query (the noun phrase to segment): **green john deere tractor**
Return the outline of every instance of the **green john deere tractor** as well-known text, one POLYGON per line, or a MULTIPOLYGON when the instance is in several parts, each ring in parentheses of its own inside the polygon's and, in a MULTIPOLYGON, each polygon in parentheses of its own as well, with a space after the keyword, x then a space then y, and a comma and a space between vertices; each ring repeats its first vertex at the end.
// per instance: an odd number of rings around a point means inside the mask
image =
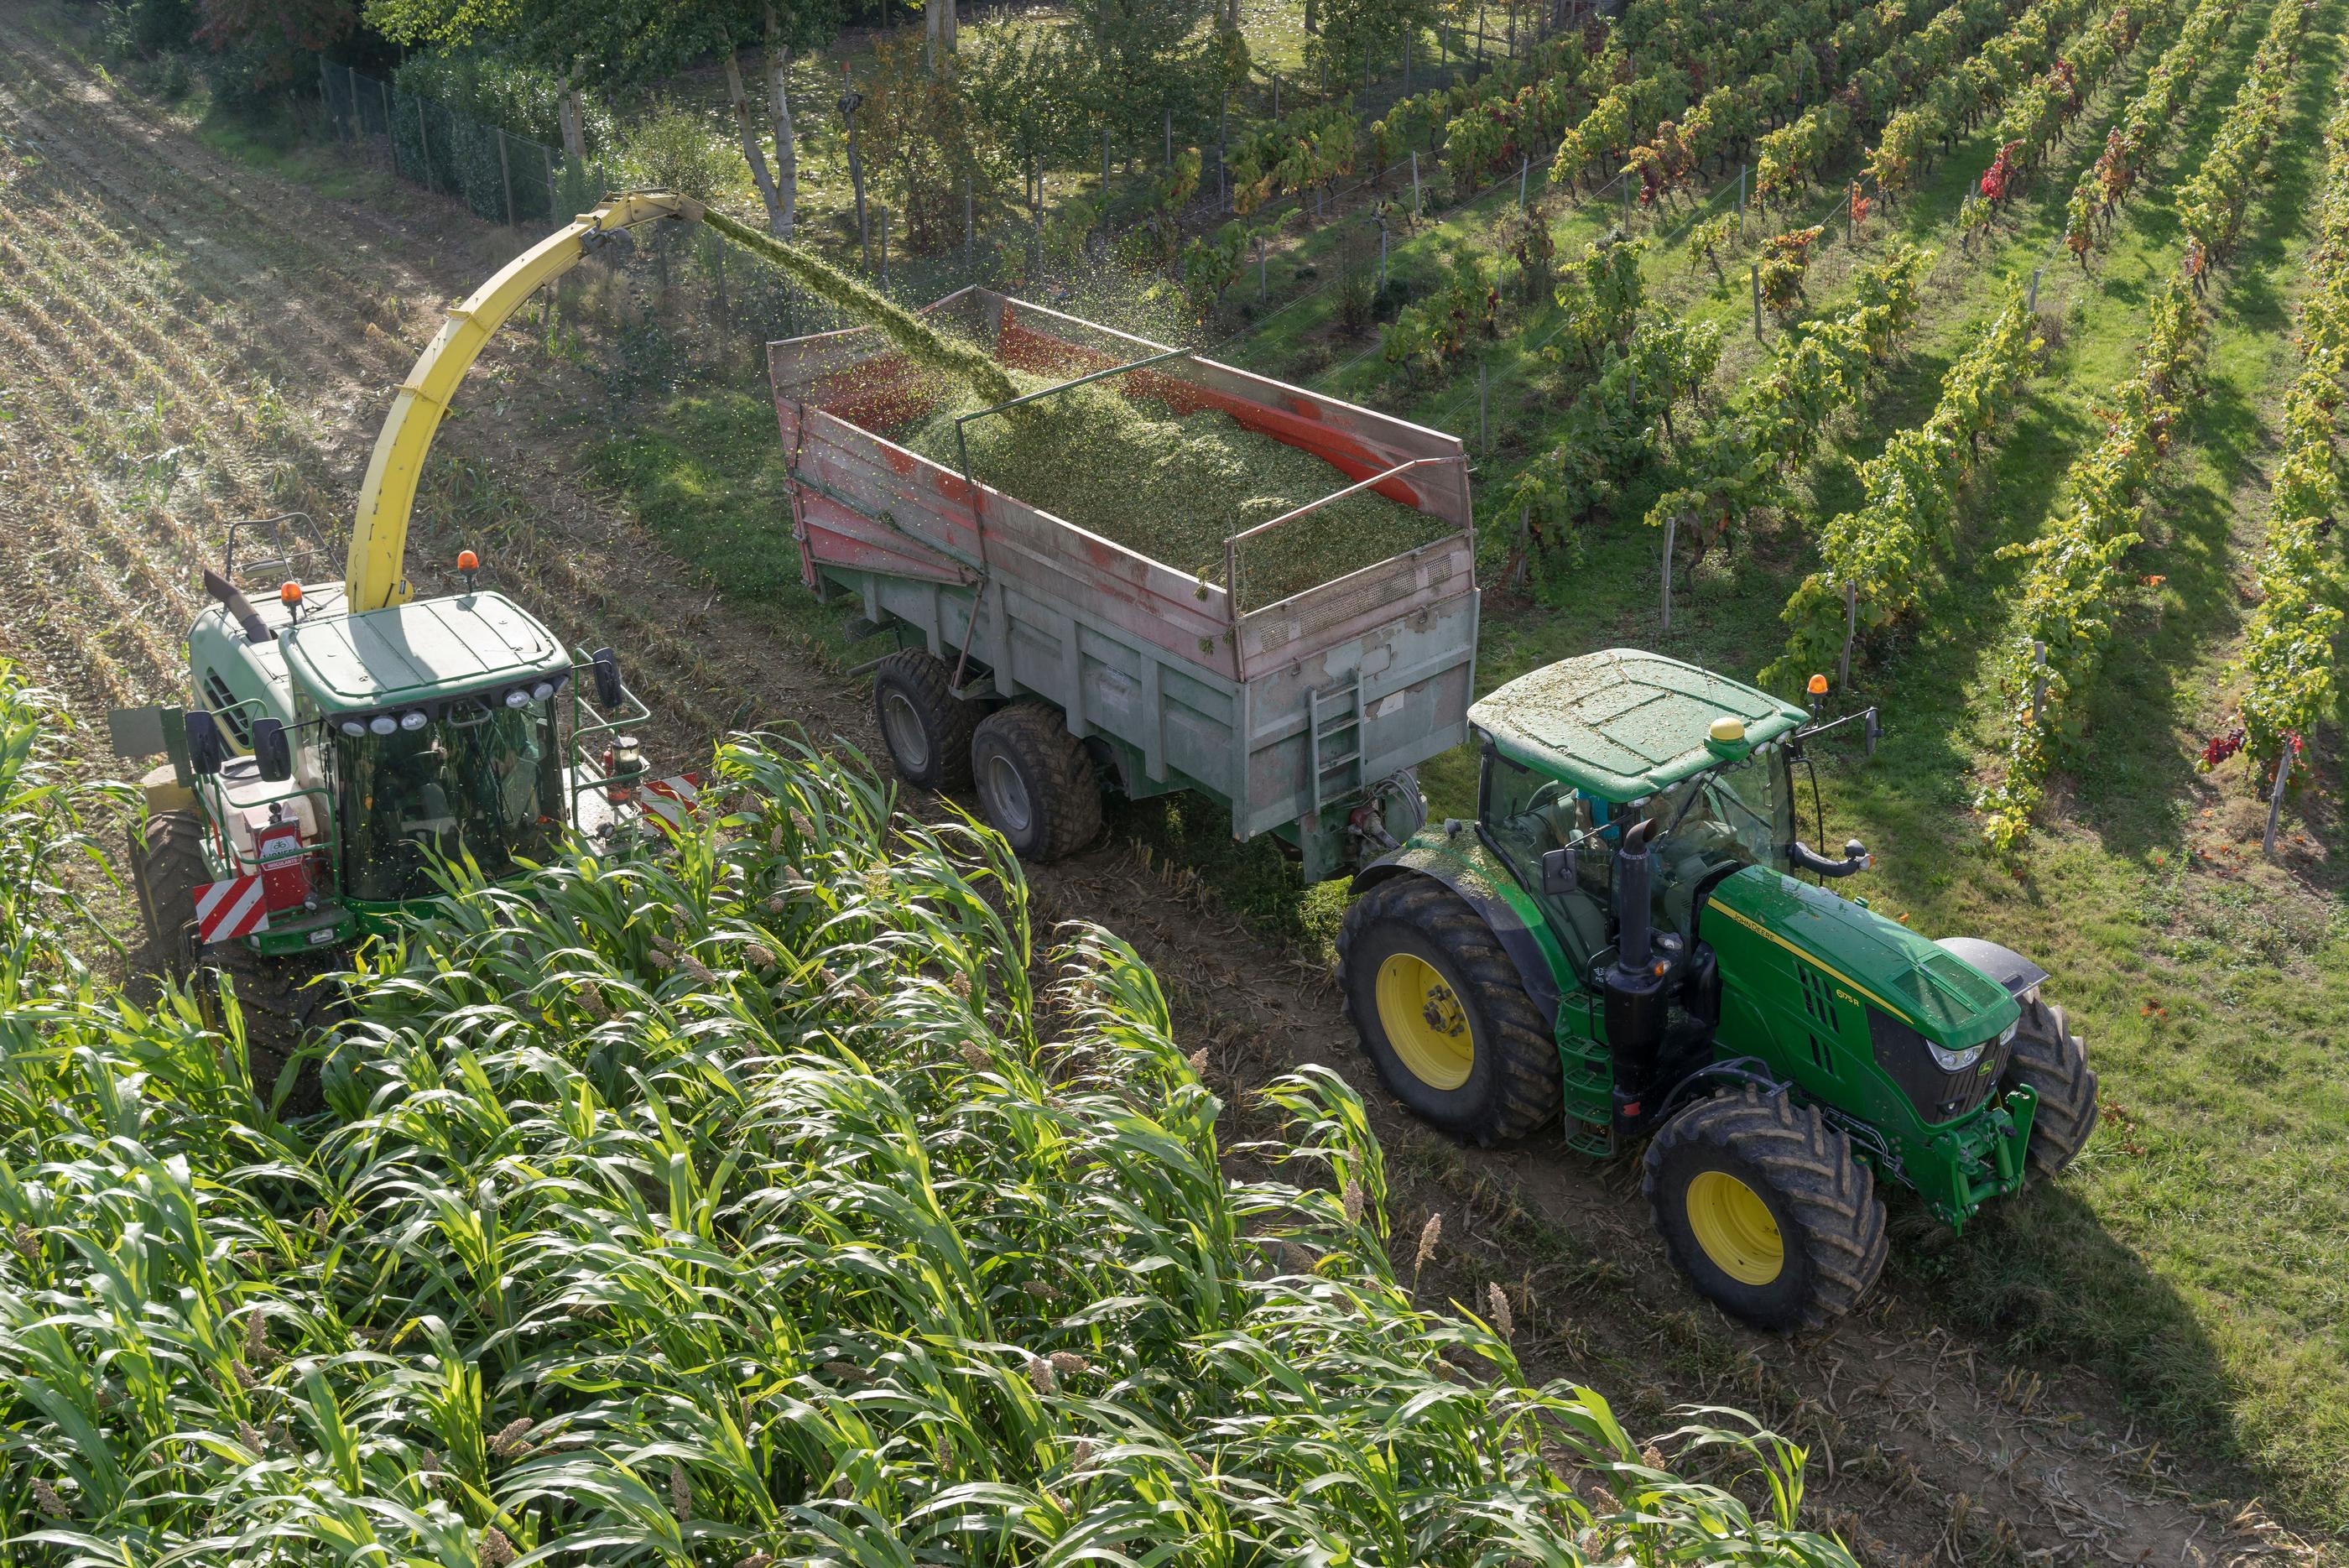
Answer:
POLYGON ((1508 682, 1469 709, 1483 766, 1477 820, 1434 823, 1361 874, 1339 943, 1346 1008, 1388 1087, 1432 1125, 1480 1144, 1526 1135, 1557 1118, 1575 1149, 1608 1158, 1645 1140, 1645 1188, 1671 1257, 1708 1298, 1760 1327, 1816 1327, 1852 1307, 1878 1277, 1888 1244, 1879 1182, 1907 1184, 1953 1230, 2031 1176, 2054 1177, 2081 1150, 2096 1121, 2096 1079, 2062 1008, 2042 997, 2046 972, 2019 953, 1975 938, 1927 939, 1825 886, 1871 863, 1857 840, 1831 860, 1798 838, 1794 772, 1818 734, 1856 720, 1874 745, 1876 711, 1829 722, 1724 677, 1653 654, 1618 649, 1557 663, 1508 682))

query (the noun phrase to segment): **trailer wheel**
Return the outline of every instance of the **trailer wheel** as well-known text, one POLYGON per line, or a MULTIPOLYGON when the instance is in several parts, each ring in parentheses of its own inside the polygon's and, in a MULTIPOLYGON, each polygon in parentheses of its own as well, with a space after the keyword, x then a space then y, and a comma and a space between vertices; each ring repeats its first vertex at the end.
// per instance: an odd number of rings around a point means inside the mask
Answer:
POLYGON ((885 657, 875 671, 873 696, 877 726, 898 777, 916 787, 942 793, 968 789, 972 783, 971 743, 979 715, 975 704, 954 696, 951 673, 946 662, 924 649, 905 649, 885 657))
POLYGON ((999 709, 977 723, 970 747, 970 763, 984 815, 1022 858, 1042 863, 1060 859, 1089 844, 1101 830, 1102 815, 1101 794, 1091 760, 1057 710, 1040 701, 1019 701, 999 709))
POLYGON ((1812 1107, 1795 1106, 1784 1092, 1765 1096, 1750 1084, 1742 1092, 1720 1094, 1682 1109, 1653 1137, 1644 1159, 1644 1188, 1669 1253, 1700 1292, 1731 1314, 1758 1327, 1783 1330, 1819 1327, 1850 1311, 1874 1284, 1888 1254, 1886 1216, 1869 1168, 1854 1158, 1848 1138, 1812 1107))
MULTIPOLYGON (((212 879, 202 856, 203 826, 193 811, 150 812, 143 834, 132 831, 131 875, 145 929, 146 950, 141 967, 159 977, 168 977, 190 986, 207 1027, 225 1033, 218 981, 224 976, 233 986, 243 1023, 249 1075, 259 1100, 269 1104, 303 1033, 306 999, 300 987, 317 967, 264 958, 237 940, 198 953, 191 941, 195 893, 212 879)), ((315 1067, 297 1074, 282 1108, 291 1114, 307 1114, 322 1105, 315 1067)))
POLYGON ((1380 882, 1350 906, 1339 938, 1340 990, 1346 1012, 1386 1087, 1416 1114, 1442 1131, 1485 1145, 1529 1134, 1557 1113, 1562 1093, 1558 1053, 1512 961, 1477 911, 1439 882, 1415 874, 1380 882))
POLYGON ((2034 1174, 2052 1179, 2060 1173, 2085 1147, 2097 1121, 2097 1075, 2089 1065, 2080 1036, 2070 1032, 2065 1010, 2035 998, 2024 1003, 2002 1088, 2026 1083, 2035 1091, 2037 1101, 2026 1158, 2034 1174))

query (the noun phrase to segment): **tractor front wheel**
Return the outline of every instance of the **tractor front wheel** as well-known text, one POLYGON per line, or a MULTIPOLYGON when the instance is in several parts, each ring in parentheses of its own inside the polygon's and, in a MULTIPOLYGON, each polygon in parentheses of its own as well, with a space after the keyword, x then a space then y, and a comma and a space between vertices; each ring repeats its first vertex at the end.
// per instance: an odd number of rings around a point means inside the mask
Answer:
POLYGON ((1483 918, 1455 893, 1430 877, 1412 875, 1380 882, 1350 906, 1339 938, 1340 988, 1347 1013, 1386 1086, 1414 1113, 1444 1132, 1484 1145, 1532 1133, 1557 1114, 1562 1095, 1558 1053, 1514 964, 1483 918))
POLYGON ((2085 1147, 2097 1121, 2097 1075, 2088 1064, 2083 1039, 2070 1031, 2066 1011, 2034 995, 2024 1003, 2001 1088, 2029 1085, 2037 1099, 2026 1158, 2034 1174, 2050 1179, 2059 1174, 2085 1147))
POLYGON ((1872 1171, 1854 1158, 1848 1138, 1811 1107, 1795 1106, 1784 1091, 1766 1095, 1752 1085, 1692 1105, 1675 1115, 1651 1141, 1644 1161, 1644 1187, 1671 1257, 1702 1293, 1732 1315, 1760 1328, 1781 1330, 1819 1327, 1848 1312, 1873 1286, 1888 1251, 1885 1210, 1874 1191, 1872 1171))

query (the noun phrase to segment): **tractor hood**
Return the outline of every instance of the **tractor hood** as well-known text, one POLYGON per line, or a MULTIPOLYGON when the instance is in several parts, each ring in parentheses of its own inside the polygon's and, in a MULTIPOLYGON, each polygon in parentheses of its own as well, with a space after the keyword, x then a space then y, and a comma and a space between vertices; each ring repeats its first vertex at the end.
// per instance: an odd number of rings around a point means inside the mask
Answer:
POLYGON ((1724 879, 1713 888, 1700 917, 1701 934, 1720 951, 1726 969, 1742 944, 1724 926, 1756 940, 1764 950, 1754 956, 1764 963, 1787 957, 1806 962, 1837 989, 1837 997, 1880 1011, 1947 1049, 1960 1049, 2002 1033, 2020 1017, 2020 1006, 2006 988, 1954 952, 1855 902, 1762 866, 1749 866, 1724 879))

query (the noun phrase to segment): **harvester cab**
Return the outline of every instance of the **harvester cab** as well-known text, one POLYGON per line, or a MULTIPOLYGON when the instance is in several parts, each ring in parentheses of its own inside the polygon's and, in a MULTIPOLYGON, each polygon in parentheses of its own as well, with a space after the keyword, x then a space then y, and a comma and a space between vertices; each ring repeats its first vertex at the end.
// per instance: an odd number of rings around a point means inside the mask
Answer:
POLYGON ((1340 942, 1343 993, 1366 1050, 1396 1096, 1435 1126, 1480 1143, 1525 1135, 1556 1117, 1574 1147, 1604 1158, 1645 1143, 1645 1184, 1668 1249, 1702 1293, 1747 1320, 1775 1327, 1819 1324, 1853 1305, 1881 1269, 1886 1234, 1878 1182, 1906 1184, 1953 1229, 2033 1173, 2053 1176, 2078 1152, 2094 1124, 2095 1078, 2062 1011, 2041 997, 2044 971, 2015 952, 1972 938, 1928 939, 1828 887, 1873 865, 1857 840, 1826 855, 1800 836, 1795 770, 1827 732, 1856 722, 1874 747, 1875 711, 1826 721, 1817 680, 1810 712, 1744 684, 1661 656, 1619 649, 1549 665, 1500 687, 1469 710, 1482 769, 1478 817, 1432 825, 1360 877, 1340 942))

